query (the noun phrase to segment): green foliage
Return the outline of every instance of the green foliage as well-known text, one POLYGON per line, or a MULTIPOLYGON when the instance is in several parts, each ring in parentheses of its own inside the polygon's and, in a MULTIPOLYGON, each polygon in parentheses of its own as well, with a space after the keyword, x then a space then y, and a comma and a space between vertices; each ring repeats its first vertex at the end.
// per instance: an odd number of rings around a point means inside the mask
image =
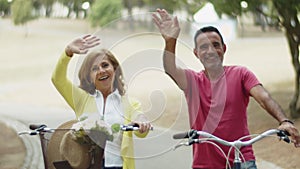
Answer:
POLYGON ((36 18, 33 14, 33 8, 32 1, 26 0, 14 0, 12 5, 11 7, 12 11, 12 15, 13 23, 16 25, 23 25, 27 23, 27 22, 36 18))
POLYGON ((42 4, 46 10, 46 16, 49 17, 50 17, 52 11, 52 7, 53 5, 56 0, 40 0, 42 4))
POLYGON ((145 2, 142 0, 122 0, 123 2, 123 6, 126 8, 141 7, 145 5, 145 2))
POLYGON ((110 0, 112 1, 104 0, 96 0, 92 6, 89 14, 89 18, 93 27, 99 26, 103 26, 121 17, 122 4, 121 0, 110 0))
POLYGON ((113 133, 115 133, 119 132, 121 128, 120 125, 121 124, 116 123, 112 125, 111 128, 113 133))
POLYGON ((242 8, 240 4, 241 0, 221 0, 223 1, 217 0, 207 0, 213 4, 216 11, 219 16, 220 16, 224 13, 230 16, 235 17, 241 15, 242 11, 242 8))
POLYGON ((179 5, 181 10, 183 10, 187 12, 189 16, 188 17, 187 19, 190 21, 193 21, 194 20, 193 15, 199 11, 200 9, 204 7, 206 3, 201 0, 181 0, 179 5))
POLYGON ((10 7, 9 2, 6 0, 0 0, 0 16, 1 14, 1 13, 5 15, 7 15, 9 13, 10 7))
POLYGON ((175 10, 180 8, 180 5, 182 0, 181 1, 175 0, 144 0, 147 5, 150 9, 150 10, 154 10, 158 8, 165 9, 170 13, 173 13, 175 10))
MULTIPOLYGON (((78 15, 80 11, 82 11, 87 12, 83 9, 82 8, 82 4, 85 2, 89 2, 92 7, 92 3, 93 4, 95 0, 57 0, 58 2, 62 4, 66 7, 68 8, 68 13, 67 17, 69 18, 71 13, 74 12, 76 16, 77 19, 78 17, 78 15)), ((49 0, 45 0, 47 1, 49 0)), ((84 17, 85 19, 85 16, 84 17)))
POLYGON ((205 6, 205 3, 201 2, 203 1, 197 0, 183 0, 184 6, 186 6, 187 12, 192 15, 193 15, 197 12, 203 7, 205 6))

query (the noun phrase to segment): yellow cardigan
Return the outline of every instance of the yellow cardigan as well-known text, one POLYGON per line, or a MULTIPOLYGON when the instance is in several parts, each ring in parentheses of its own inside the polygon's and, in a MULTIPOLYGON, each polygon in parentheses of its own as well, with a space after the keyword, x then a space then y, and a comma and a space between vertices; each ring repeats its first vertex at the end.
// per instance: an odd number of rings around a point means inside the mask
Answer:
MULTIPOLYGON (((87 112, 94 112, 97 110, 94 96, 88 93, 77 86, 73 85, 73 84, 67 77, 67 68, 71 58, 67 56, 64 52, 61 56, 52 75, 52 81, 54 85, 59 92, 63 97, 71 108, 73 109, 78 119, 82 113, 87 112)), ((133 137, 132 132, 124 132, 121 147, 121 154, 123 161, 123 169, 135 169, 134 155, 133 142, 133 137)), ((127 124, 131 122, 131 119, 136 119, 137 115, 141 114, 141 107, 139 102, 130 100, 130 102, 125 98, 127 97, 122 97, 122 102, 124 109, 125 115, 124 124, 127 124)), ((136 136, 141 137, 146 137, 147 133, 142 134, 138 132, 134 132, 136 136)))

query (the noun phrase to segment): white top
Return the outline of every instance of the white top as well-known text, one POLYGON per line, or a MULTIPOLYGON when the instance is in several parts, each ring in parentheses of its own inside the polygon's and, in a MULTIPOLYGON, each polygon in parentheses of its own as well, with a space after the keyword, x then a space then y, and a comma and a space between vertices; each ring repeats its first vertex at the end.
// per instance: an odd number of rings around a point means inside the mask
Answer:
MULTIPOLYGON (((121 124, 124 122, 124 110, 122 104, 122 100, 118 90, 115 90, 114 92, 109 95, 107 97, 105 105, 104 104, 104 99, 102 93, 98 91, 96 91, 95 99, 97 107, 99 113, 103 118, 106 123, 111 126, 112 125, 116 123, 121 124)), ((112 142, 107 140, 106 145, 104 152, 105 162, 105 167, 121 167, 123 164, 123 160, 122 160, 120 152, 121 152, 122 132, 119 132, 114 134, 114 138, 112 142)))

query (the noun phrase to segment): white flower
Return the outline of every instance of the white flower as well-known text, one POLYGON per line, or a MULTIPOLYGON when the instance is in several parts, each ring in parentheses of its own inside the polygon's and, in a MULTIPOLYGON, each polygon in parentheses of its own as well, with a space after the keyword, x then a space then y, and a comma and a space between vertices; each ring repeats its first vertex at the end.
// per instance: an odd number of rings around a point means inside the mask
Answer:
POLYGON ((112 141, 113 139, 113 132, 111 126, 110 126, 96 113, 84 113, 80 118, 81 120, 73 125, 72 128, 73 129, 75 130, 74 135, 77 139, 78 140, 82 140, 83 138, 83 142, 87 142, 86 137, 91 137, 90 139, 94 140, 93 139, 95 131, 99 131, 105 134, 108 140, 112 141), (93 131, 93 135, 92 133, 93 131))

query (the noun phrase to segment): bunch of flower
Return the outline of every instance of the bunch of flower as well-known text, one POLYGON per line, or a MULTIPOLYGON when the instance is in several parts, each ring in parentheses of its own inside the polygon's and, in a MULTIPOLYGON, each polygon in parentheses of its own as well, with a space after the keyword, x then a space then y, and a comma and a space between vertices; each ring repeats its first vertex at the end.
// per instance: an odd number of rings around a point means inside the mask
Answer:
POLYGON ((77 123, 73 124, 72 128, 73 130, 72 135, 73 133, 74 140, 81 144, 98 145, 105 145, 106 140, 111 141, 113 141, 113 133, 119 132, 120 128, 120 124, 114 124, 110 126, 106 123, 105 122, 102 117, 101 117, 95 113, 88 113, 90 114, 85 114, 81 116, 81 117, 77 123))

